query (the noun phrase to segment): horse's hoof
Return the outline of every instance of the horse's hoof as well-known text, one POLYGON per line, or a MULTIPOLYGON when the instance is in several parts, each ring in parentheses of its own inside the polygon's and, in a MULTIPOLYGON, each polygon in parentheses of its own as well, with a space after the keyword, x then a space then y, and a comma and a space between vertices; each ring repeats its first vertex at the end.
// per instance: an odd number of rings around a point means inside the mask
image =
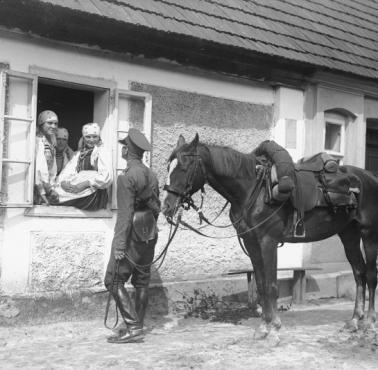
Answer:
POLYGON ((361 329, 365 332, 376 332, 375 322, 374 322, 370 320, 365 320, 361 329))
POLYGON ((261 324, 256 330, 254 334, 254 339, 257 340, 265 339, 269 333, 269 331, 266 324, 261 324))
POLYGON ((279 333, 277 329, 271 329, 267 336, 267 339, 269 346, 274 347, 278 346, 280 342, 280 338, 279 333))
POLYGON ((358 323, 357 319, 352 319, 347 321, 342 329, 343 331, 354 332, 358 331, 358 323))

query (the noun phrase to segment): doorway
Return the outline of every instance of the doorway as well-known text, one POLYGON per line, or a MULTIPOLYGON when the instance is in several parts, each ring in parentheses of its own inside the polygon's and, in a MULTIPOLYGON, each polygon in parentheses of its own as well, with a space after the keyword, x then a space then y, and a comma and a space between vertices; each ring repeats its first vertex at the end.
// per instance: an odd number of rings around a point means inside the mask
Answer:
POLYGON ((365 168, 371 171, 378 176, 378 119, 367 119, 366 124, 366 147, 365 168))

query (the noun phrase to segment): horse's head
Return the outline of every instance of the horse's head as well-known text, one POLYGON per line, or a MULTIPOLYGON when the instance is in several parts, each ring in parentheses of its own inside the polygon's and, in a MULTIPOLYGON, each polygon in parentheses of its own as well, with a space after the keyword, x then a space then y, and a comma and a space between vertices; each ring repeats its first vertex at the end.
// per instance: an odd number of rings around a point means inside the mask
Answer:
POLYGON ((164 196, 162 212, 168 219, 172 218, 182 204, 189 201, 192 194, 193 194, 203 187, 206 181, 206 176, 203 162, 199 152, 199 137, 197 133, 195 137, 190 143, 186 143, 184 137, 180 134, 176 147, 171 154, 169 158, 167 179, 164 188, 165 191, 164 196))

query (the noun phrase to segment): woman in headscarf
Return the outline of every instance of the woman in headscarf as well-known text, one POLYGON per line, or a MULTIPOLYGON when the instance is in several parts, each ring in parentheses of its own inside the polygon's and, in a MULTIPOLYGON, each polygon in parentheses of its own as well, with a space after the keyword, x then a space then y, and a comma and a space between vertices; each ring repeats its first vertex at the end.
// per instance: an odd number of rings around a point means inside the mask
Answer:
POLYGON ((36 147, 35 174, 35 182, 34 203, 38 204, 44 203, 49 204, 48 196, 49 197, 56 179, 57 172, 56 155, 56 137, 58 122, 58 117, 53 111, 47 110, 40 113, 37 120, 37 126, 38 130, 37 134, 36 147))
POLYGON ((108 197, 107 188, 112 184, 112 170, 110 156, 102 144, 100 136, 100 126, 96 123, 88 123, 82 127, 82 138, 80 142, 78 150, 62 171, 58 178, 58 186, 55 190, 58 195, 59 200, 54 204, 65 206, 73 206, 85 210, 96 210, 106 208, 108 201, 108 197))

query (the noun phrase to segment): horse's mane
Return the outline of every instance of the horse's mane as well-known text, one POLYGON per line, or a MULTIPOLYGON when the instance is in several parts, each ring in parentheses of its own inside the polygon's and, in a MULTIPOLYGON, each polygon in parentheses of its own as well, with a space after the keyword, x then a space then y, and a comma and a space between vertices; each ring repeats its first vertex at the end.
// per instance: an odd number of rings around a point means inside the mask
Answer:
MULTIPOLYGON (((209 144, 202 142, 198 143, 198 148, 208 149, 211 159, 211 165, 216 173, 221 176, 239 178, 254 178, 256 175, 256 156, 252 153, 242 153, 230 147, 213 144, 209 144)), ((185 146, 175 148, 171 154, 168 161, 173 160, 181 150, 185 149, 186 143, 185 146)))
POLYGON ((254 178, 256 169, 256 156, 252 153, 242 153, 236 150, 226 146, 222 146, 218 145, 201 143, 200 146, 204 146, 209 150, 211 158, 211 163, 215 172, 221 176, 239 178, 254 178))

